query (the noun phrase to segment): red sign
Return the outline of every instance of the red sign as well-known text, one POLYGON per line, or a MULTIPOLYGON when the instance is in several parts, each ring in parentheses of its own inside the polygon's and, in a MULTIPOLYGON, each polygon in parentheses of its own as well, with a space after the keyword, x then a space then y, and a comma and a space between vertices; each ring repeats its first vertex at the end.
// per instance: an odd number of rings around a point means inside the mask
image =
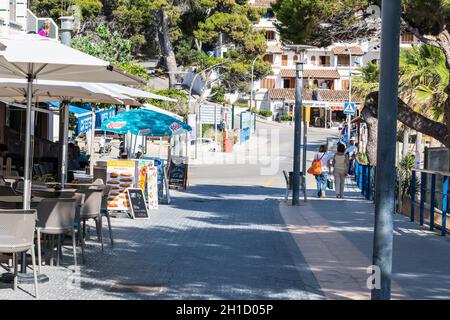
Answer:
POLYGON ((123 128, 126 124, 126 122, 124 121, 122 122, 111 122, 106 125, 107 128, 110 129, 119 129, 123 128))
POLYGON ((169 126, 169 127, 172 132, 173 133, 174 133, 181 129, 182 127, 179 123, 175 122, 173 123, 169 126))
POLYGON ((140 130, 139 131, 139 135, 143 135, 150 134, 151 130, 149 129, 142 129, 140 130))

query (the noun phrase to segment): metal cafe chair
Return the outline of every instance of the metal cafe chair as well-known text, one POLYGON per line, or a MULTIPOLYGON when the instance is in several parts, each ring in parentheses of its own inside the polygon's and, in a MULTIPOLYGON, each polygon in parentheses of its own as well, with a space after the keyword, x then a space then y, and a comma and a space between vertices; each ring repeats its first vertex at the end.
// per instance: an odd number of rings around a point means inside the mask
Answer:
POLYGON ((37 211, 38 219, 36 231, 37 231, 38 257, 39 272, 41 272, 42 259, 41 254, 41 235, 48 235, 52 236, 51 245, 51 262, 53 262, 54 244, 54 237, 57 236, 57 252, 56 263, 59 267, 59 262, 62 251, 61 248, 61 237, 68 233, 72 233, 72 244, 74 260, 74 266, 77 266, 76 248, 75 225, 74 226, 75 219, 77 198, 48 198, 42 200, 37 207, 37 211))
POLYGON ((14 210, 0 210, 0 253, 12 253, 13 255, 14 278, 13 283, 13 289, 16 290, 17 286, 18 258, 17 254, 31 250, 35 293, 35 297, 37 300, 39 296, 38 289, 35 254, 34 235, 37 215, 35 210, 14 210))
POLYGON ((85 240, 86 230, 86 221, 92 219, 95 221, 98 240, 101 242, 102 252, 104 247, 102 232, 102 216, 101 214, 102 200, 104 192, 104 188, 93 188, 95 189, 82 190, 78 190, 85 195, 85 199, 80 211, 80 218, 83 224, 82 229, 82 236, 85 240))

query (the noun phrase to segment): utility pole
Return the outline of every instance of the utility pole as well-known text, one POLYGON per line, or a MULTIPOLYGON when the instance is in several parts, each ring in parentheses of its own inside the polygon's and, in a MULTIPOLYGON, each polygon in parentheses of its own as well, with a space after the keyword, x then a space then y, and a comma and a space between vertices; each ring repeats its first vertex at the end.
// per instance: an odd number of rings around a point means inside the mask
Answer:
MULTIPOLYGON (((345 42, 344 44, 349 54, 349 71, 348 69, 349 75, 349 92, 348 101, 350 105, 352 101, 352 63, 352 57, 351 50, 345 42)), ((347 145, 351 144, 350 143, 351 135, 351 115, 349 114, 347 114, 347 145)))
MULTIPOLYGON (((254 94, 254 65, 257 59, 257 57, 255 57, 252 62, 251 69, 251 84, 250 101, 250 110, 251 110, 253 106, 254 94)), ((255 105, 255 110, 256 108, 256 103, 255 105)))
MULTIPOLYGON (((69 101, 63 101, 60 106, 60 110, 59 115, 60 115, 59 140, 61 153, 60 156, 61 161, 60 165, 61 171, 60 178, 60 182, 63 189, 64 185, 67 181, 68 171, 68 142, 69 120, 69 101)), ((71 46, 72 35, 73 29, 73 25, 74 17, 70 16, 65 16, 58 18, 61 22, 61 43, 69 47, 71 46)))
POLYGON ((395 212, 395 164, 397 124, 399 52, 401 5, 401 0, 382 0, 381 52, 380 73, 380 86, 378 104, 378 123, 377 156, 375 208, 374 242, 373 247, 373 265, 377 267, 374 271, 379 272, 380 280, 379 286, 372 289, 371 296, 372 300, 389 300, 391 296, 391 283, 393 236, 393 216, 395 212))
POLYGON ((306 168, 307 148, 307 136, 308 132, 307 113, 308 111, 306 106, 301 108, 304 111, 303 116, 303 144, 302 175, 302 184, 304 199, 305 203, 307 201, 306 182, 306 168))
POLYGON ((300 162, 301 140, 301 121, 302 99, 303 73, 303 62, 296 62, 296 74, 295 97, 295 107, 294 114, 295 118, 294 137, 294 152, 293 175, 293 192, 292 205, 299 205, 300 183, 300 162))

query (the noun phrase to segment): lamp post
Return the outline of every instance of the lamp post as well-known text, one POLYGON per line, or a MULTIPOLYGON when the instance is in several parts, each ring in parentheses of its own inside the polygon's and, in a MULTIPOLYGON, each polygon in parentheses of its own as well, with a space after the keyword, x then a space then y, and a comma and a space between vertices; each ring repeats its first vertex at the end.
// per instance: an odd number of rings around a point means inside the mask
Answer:
MULTIPOLYGON (((253 102, 254 96, 254 66, 256 61, 258 57, 255 57, 252 62, 251 69, 251 84, 250 101, 250 109, 252 109, 253 102)), ((255 104, 255 109, 256 107, 256 102, 255 104)))
MULTIPOLYGON (((352 90, 352 56, 351 51, 347 44, 345 42, 344 44, 345 46, 347 51, 349 54, 349 71, 348 69, 349 75, 349 92, 348 101, 350 105, 352 98, 351 94, 352 90)), ((349 114, 347 114, 347 141, 348 145, 350 143, 351 135, 351 115, 349 114)))
POLYGON ((371 296, 373 300, 390 300, 391 290, 392 256, 393 240, 393 216, 395 212, 395 149, 397 129, 398 87, 399 52, 401 5, 401 0, 383 0, 382 7, 380 78, 380 85, 378 105, 378 124, 377 157, 375 207, 374 239, 373 250, 373 265, 378 268, 373 271, 378 272, 380 283, 372 288, 371 296))
POLYGON ((300 171, 301 131, 301 118, 302 98, 303 76, 303 62, 296 62, 296 74, 295 97, 295 107, 294 114, 295 118, 294 135, 294 152, 293 175, 293 192, 292 205, 299 205, 300 183, 300 171))

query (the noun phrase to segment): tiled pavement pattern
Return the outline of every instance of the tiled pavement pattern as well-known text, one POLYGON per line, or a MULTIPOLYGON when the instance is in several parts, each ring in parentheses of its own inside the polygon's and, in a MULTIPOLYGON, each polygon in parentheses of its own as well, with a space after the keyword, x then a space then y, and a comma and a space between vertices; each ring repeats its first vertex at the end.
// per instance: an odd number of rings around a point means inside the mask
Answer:
MULTIPOLYGON (((115 242, 114 249, 109 246, 106 226, 104 232, 106 246, 103 254, 94 236, 88 242, 86 260, 79 273, 72 273, 70 269, 73 260, 69 245, 65 251, 63 267, 44 267, 42 271, 50 277, 50 281, 39 285, 41 299, 260 299, 301 299, 320 298, 321 293, 317 289, 317 284, 305 264, 292 239, 284 227, 275 200, 266 199, 282 195, 283 190, 271 188, 202 185, 191 187, 188 194, 176 193, 171 205, 161 205, 160 209, 152 212, 149 220, 133 220, 125 218, 112 219, 115 242)), ((32 299, 33 286, 22 284, 16 292, 4 284, 0 284, 0 299, 32 299)))
MULTIPOLYGON (((333 191, 328 191, 326 199, 317 199, 310 183, 310 199, 306 205, 295 208, 284 203, 280 204, 281 213, 306 261, 327 298, 336 299, 370 299, 370 292, 367 288, 366 282, 368 275, 366 269, 371 264, 373 236, 374 204, 363 198, 352 180, 347 179, 345 199, 335 199, 333 191)), ((426 228, 410 222, 406 216, 395 214, 394 219, 394 239, 392 299, 450 299, 449 253, 450 237, 442 237, 436 232, 430 232, 426 228)))

